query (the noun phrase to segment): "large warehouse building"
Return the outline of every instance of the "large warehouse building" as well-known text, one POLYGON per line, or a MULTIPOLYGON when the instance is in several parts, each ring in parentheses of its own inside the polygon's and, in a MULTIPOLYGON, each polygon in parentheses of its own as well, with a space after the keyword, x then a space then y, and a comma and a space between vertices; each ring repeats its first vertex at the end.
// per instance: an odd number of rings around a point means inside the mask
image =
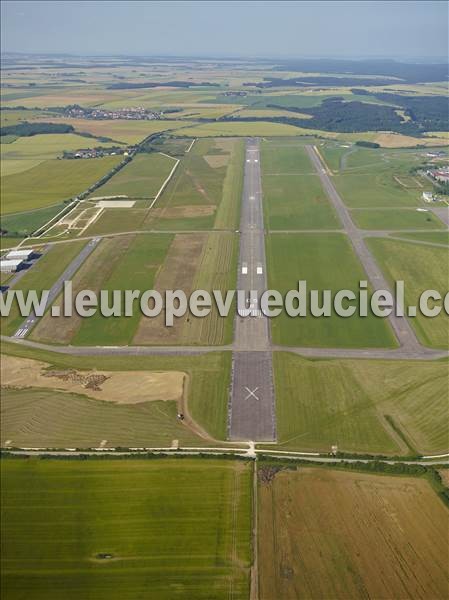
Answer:
POLYGON ((19 267, 24 261, 21 259, 0 259, 0 272, 5 273, 9 273, 17 271, 19 267))
POLYGON ((33 253, 33 249, 26 249, 22 250, 16 249, 17 250, 12 250, 8 252, 4 258, 7 260, 19 260, 24 261, 29 259, 33 253))

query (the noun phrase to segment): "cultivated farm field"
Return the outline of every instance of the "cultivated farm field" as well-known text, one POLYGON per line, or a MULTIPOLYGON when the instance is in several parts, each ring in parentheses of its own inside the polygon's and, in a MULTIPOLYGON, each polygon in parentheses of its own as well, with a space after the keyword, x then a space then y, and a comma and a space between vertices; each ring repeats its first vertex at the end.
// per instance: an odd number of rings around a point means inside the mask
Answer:
MULTIPOLYGON (((109 256, 105 255, 103 259, 105 267, 102 271, 102 277, 98 279, 98 270, 91 271, 91 278, 96 278, 96 285, 110 292, 117 290, 138 290, 142 292, 152 289, 158 270, 163 263, 172 239, 171 235, 163 234, 147 235, 143 234, 129 237, 120 246, 120 253, 111 265, 109 256)), ((137 328, 141 314, 136 303, 132 316, 123 316, 111 318, 105 317, 98 312, 90 318, 82 321, 80 326, 72 340, 75 345, 125 345, 131 342, 137 328)))
POLYGON ((85 160, 52 160, 46 161, 24 172, 8 175, 1 178, 2 214, 7 214, 28 211, 60 203, 75 196, 84 191, 115 167, 120 161, 120 157, 115 156, 85 160))
MULTIPOLYGON (((231 367, 231 352, 215 352, 199 356, 82 356, 58 354, 53 352, 23 347, 3 342, 2 351, 12 356, 43 361, 60 370, 75 369, 81 371, 105 371, 182 372, 187 374, 188 379, 183 398, 186 403, 183 407, 185 414, 190 416, 200 429, 195 428, 195 432, 200 433, 206 438, 227 439, 227 413, 231 367)), ((89 405, 90 413, 97 416, 98 420, 83 419, 79 413, 70 411, 66 416, 58 411, 50 414, 47 422, 40 417, 29 429, 30 418, 35 410, 31 404, 9 414, 11 421, 5 421, 29 440, 31 446, 42 436, 49 440, 55 437, 64 438, 65 444, 70 446, 77 439, 97 445, 102 434, 103 418, 107 413, 110 426, 111 443, 114 439, 130 440, 126 443, 131 445, 133 432, 132 425, 136 426, 138 416, 144 409, 155 419, 139 425, 139 436, 146 439, 149 446, 163 441, 171 445, 173 429, 175 422, 174 405, 164 402, 164 412, 160 413, 161 404, 139 404, 126 406, 109 403, 105 407, 97 400, 89 405), (128 413, 132 412, 128 429, 119 419, 120 413, 128 413), (161 422, 168 426, 166 432, 161 426, 161 422), (57 430, 64 422, 64 428, 57 430)), ((69 393, 58 394, 54 391, 50 397, 51 403, 61 402, 68 406, 69 393)), ((49 401, 42 404, 42 415, 48 410, 49 401)), ((82 395, 82 390, 77 392, 78 398, 82 395)))
POLYGON ((335 471, 319 468, 304 468, 280 471, 270 483, 259 482, 259 582, 261 598, 279 598, 342 599, 367 597, 380 598, 442 598, 446 597, 448 572, 446 531, 449 525, 447 509, 425 479, 335 471))
POLYGON ((125 195, 132 198, 154 198, 176 163, 173 159, 158 153, 152 153, 150 154, 139 154, 133 160, 93 193, 92 196, 104 196, 125 195))
POLYGON ((36 600, 59 600, 61 596, 91 598, 101 600, 132 600, 151 591, 158 598, 173 598, 173 593, 182 598, 246 598, 249 590, 250 542, 250 466, 240 461, 160 459, 156 460, 128 460, 56 461, 50 460, 2 461, 2 519, 3 524, 2 593, 11 600, 22 598, 24 590, 36 600))
POLYGON ((88 133, 94 136, 110 138, 116 142, 128 144, 134 144, 138 143, 150 135, 168 130, 174 130, 186 125, 183 121, 145 120, 132 121, 119 119, 115 120, 98 120, 86 119, 64 118, 59 117, 52 119, 46 117, 45 122, 65 123, 74 127, 76 132, 83 133, 88 133))
POLYGON ((197 140, 189 152, 185 155, 160 199, 148 216, 149 223, 155 222, 155 228, 163 230, 213 230, 216 219, 219 227, 234 227, 238 218, 242 180, 243 163, 242 158, 242 142, 234 140, 197 140))

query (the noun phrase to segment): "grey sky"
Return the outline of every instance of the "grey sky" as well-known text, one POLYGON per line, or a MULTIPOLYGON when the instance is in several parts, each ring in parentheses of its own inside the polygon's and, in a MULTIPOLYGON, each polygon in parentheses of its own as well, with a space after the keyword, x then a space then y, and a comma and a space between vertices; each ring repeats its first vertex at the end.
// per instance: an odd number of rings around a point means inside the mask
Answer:
POLYGON ((250 56, 345 56, 352 57, 375 56, 406 57, 445 57, 448 51, 448 4, 444 2, 359 2, 223 2, 69 1, 24 1, 2 0, 2 51, 54 53, 101 54, 250 56))

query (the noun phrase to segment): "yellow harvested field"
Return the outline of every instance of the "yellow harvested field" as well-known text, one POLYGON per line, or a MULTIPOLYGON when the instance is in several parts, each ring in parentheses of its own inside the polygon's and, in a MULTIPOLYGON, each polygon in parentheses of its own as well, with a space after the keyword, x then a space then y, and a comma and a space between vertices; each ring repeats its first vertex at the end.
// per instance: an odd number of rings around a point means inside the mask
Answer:
POLYGON ((0 165, 1 175, 2 177, 19 173, 26 171, 36 166, 41 163, 45 159, 3 159, 3 156, 0 165))
POLYGON ((130 371, 82 371, 71 369, 51 369, 49 363, 6 355, 1 355, 1 386, 20 389, 29 388, 43 388, 81 394, 94 399, 122 404, 134 404, 152 401, 179 401, 183 395, 186 374, 178 371, 160 372, 130 371))
POLYGON ((235 114, 234 116, 249 118, 264 118, 283 117, 307 119, 313 119, 312 115, 303 113, 295 112, 279 109, 257 109, 247 108, 249 109, 244 109, 235 114))
POLYGON ((425 478, 392 476, 302 467, 295 471, 287 470, 276 473, 267 466, 259 468, 259 589, 261 598, 295 598, 345 600, 365 598, 388 599, 399 598, 442 599, 448 597, 448 578, 449 572, 447 534, 449 526, 449 512, 425 478))
POLYGON ((118 94, 112 90, 93 89, 88 91, 85 87, 81 90, 68 87, 66 90, 59 93, 50 93, 46 95, 37 95, 19 99, 21 100, 5 98, 2 103, 5 107, 12 106, 17 106, 18 104, 27 108, 47 108, 64 106, 70 104, 77 104, 83 106, 94 106, 107 101, 111 101, 112 98, 118 98, 129 105, 130 101, 125 98, 133 96, 128 93, 127 95, 128 90, 120 90, 118 94))
POLYGON ((416 138, 395 133, 383 132, 385 133, 380 133, 374 137, 373 141, 383 147, 389 148, 413 147, 418 145, 429 146, 443 146, 448 145, 449 141, 447 134, 445 138, 438 137, 426 138, 416 138))
POLYGON ((229 161, 229 155, 206 155, 203 157, 211 168, 218 168, 223 167, 227 165, 229 161))
POLYGON ((442 469, 438 471, 441 477, 441 478, 443 485, 444 485, 449 488, 449 469, 442 469))
POLYGON ((76 131, 82 133, 86 132, 95 136, 106 137, 110 138, 116 141, 128 144, 133 144, 143 140, 147 136, 167 130, 173 130, 186 125, 184 121, 144 120, 105 120, 77 119, 65 117, 59 117, 45 120, 46 122, 63 123, 72 125, 76 131))
MULTIPOLYGON (((267 122, 223 122, 219 123, 208 123, 194 126, 183 129, 182 133, 187 136, 194 137, 206 137, 237 136, 297 136, 306 133, 310 133, 310 131, 305 129, 283 124, 267 122)), ((335 134, 328 134, 329 137, 335 137, 335 134)), ((313 133, 320 133, 317 130, 313 133)))
POLYGON ((154 217, 161 216, 164 218, 171 219, 202 217, 213 215, 216 209, 215 205, 186 205, 184 206, 177 206, 155 209, 152 214, 154 217))

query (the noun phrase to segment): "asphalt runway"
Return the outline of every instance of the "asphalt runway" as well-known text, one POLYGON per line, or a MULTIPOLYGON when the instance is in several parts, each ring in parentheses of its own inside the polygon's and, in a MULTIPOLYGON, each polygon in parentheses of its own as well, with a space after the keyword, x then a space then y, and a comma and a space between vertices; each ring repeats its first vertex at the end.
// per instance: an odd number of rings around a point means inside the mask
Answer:
MULTIPOLYGON (((100 238, 94 238, 87 244, 69 265, 53 285, 49 291, 49 294, 47 302, 47 307, 51 306, 63 289, 64 281, 71 280, 73 276, 88 257, 94 250, 100 241, 100 238)), ((33 311, 24 321, 15 333, 13 337, 18 338, 23 338, 30 333, 31 329, 36 325, 39 319, 33 311)))
POLYGON ((235 321, 235 331, 232 367, 232 381, 229 408, 228 435, 231 440, 271 441, 276 440, 275 406, 269 319, 261 313, 259 304, 256 300, 267 288, 265 248, 259 147, 257 140, 248 140, 246 147, 244 179, 240 228, 240 247, 237 290, 244 290, 247 300, 243 306, 239 306, 235 321))

